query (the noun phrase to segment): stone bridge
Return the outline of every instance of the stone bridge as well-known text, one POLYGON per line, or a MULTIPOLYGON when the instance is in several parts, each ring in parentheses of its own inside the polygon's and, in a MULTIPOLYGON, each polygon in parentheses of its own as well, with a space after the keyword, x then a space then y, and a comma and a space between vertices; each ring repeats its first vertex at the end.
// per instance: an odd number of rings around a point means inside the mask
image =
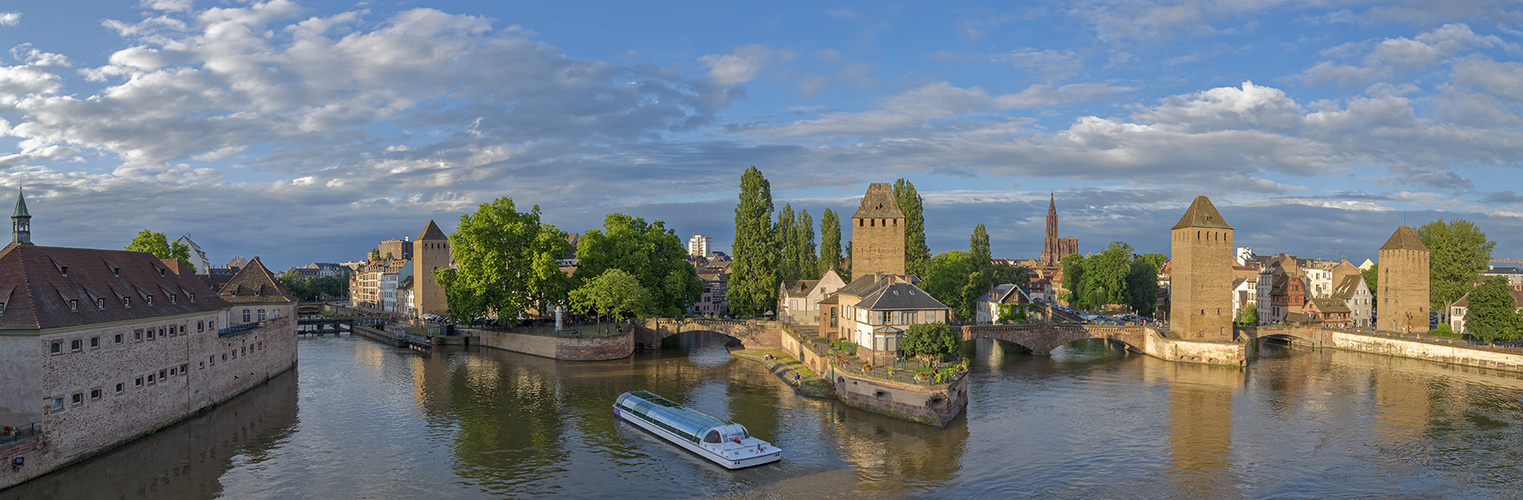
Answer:
POLYGON ((961 340, 968 341, 983 338, 1002 340, 1017 344, 1028 349, 1035 355, 1049 355, 1056 348, 1074 341, 1086 339, 1108 339, 1126 344, 1133 349, 1145 353, 1148 347, 1146 340, 1148 336, 1161 337, 1156 331, 1149 327, 1076 324, 1031 324, 1029 325, 967 325, 961 327, 961 340))
POLYGON ((665 338, 683 333, 696 332, 714 332, 734 338, 740 341, 746 349, 779 349, 782 332, 782 325, 779 321, 748 319, 681 318, 651 318, 635 328, 635 340, 636 349, 658 349, 665 338))

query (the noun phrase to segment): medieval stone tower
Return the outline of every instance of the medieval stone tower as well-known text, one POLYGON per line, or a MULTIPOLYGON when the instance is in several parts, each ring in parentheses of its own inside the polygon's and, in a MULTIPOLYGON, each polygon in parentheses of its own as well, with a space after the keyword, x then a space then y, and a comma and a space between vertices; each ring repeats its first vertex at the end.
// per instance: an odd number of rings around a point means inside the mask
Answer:
POLYGON ((1187 340, 1196 340, 1225 342, 1233 340, 1231 285, 1233 281, 1234 248, 1233 243, 1234 228, 1226 223, 1207 196, 1197 196, 1178 223, 1171 230, 1171 330, 1187 340))
POLYGON ((449 268, 451 261, 451 252, 447 237, 431 219, 427 226, 413 242, 413 274, 415 309, 419 314, 437 314, 442 315, 447 313, 447 301, 445 293, 434 278, 433 270, 449 268))
POLYGON ((1429 251, 1411 227, 1403 225, 1399 227, 1386 243, 1379 250, 1379 265, 1376 295, 1378 299, 1376 314, 1378 318, 1376 329, 1404 332, 1425 332, 1429 330, 1430 278, 1429 251))
POLYGON ((852 217, 852 243, 851 268, 853 278, 877 273, 901 275, 905 273, 905 218, 897 203, 890 183, 871 183, 862 200, 859 209, 852 217))

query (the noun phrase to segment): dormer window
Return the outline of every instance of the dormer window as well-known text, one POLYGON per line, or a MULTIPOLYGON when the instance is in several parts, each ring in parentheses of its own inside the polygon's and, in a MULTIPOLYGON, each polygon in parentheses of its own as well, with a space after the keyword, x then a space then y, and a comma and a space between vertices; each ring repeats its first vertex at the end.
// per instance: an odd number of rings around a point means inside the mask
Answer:
POLYGON ((97 298, 96 301, 97 308, 103 310, 105 307, 105 303, 104 298, 97 298))
POLYGON ((69 305, 71 312, 78 312, 78 300, 76 299, 69 300, 69 305))
POLYGON ((125 308, 130 308, 130 297, 122 297, 122 303, 125 308))
POLYGON ((0 316, 3 316, 5 309, 5 302, 0 302, 0 316))
POLYGON ((119 277, 119 273, 120 269, 119 267, 113 267, 112 270, 114 276, 119 277))
POLYGON ((172 293, 170 296, 171 300, 171 304, 173 304, 177 303, 177 294, 172 293))
POLYGON ((61 274, 64 278, 68 276, 68 267, 66 266, 61 266, 60 269, 61 274))
POLYGON ((159 268, 158 271, 161 277, 164 276, 165 276, 165 271, 163 268, 159 268))
POLYGON ((153 305, 153 295, 150 294, 146 296, 146 305, 151 306, 153 305))
POLYGON ((193 293, 189 293, 188 296, 188 298, 190 302, 194 302, 195 300, 195 294, 193 293))

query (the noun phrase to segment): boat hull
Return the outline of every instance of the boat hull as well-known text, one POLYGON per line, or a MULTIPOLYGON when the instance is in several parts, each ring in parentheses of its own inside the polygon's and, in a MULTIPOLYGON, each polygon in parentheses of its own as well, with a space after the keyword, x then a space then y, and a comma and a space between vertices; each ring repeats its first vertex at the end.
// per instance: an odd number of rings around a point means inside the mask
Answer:
POLYGON ((734 470, 779 461, 781 457, 782 450, 775 447, 767 446, 765 452, 739 457, 727 457, 719 455, 713 451, 688 441, 636 415, 628 415, 615 405, 614 412, 618 417, 660 437, 667 441, 708 460, 728 469, 734 470))

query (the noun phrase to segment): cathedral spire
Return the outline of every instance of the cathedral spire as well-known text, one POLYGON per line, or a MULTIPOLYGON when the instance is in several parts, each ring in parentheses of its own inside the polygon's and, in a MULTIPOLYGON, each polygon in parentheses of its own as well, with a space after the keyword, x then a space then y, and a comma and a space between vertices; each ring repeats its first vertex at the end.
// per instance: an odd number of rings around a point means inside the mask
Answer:
POLYGON ((18 188, 18 198, 15 210, 12 217, 13 221, 13 243, 26 244, 31 244, 29 226, 31 217, 27 209, 24 198, 24 192, 18 188))
POLYGON ((1050 193, 1050 197, 1049 212, 1046 221, 1046 232, 1045 237, 1049 239, 1054 239, 1058 237, 1057 224, 1057 215, 1055 207, 1055 194, 1050 193))

